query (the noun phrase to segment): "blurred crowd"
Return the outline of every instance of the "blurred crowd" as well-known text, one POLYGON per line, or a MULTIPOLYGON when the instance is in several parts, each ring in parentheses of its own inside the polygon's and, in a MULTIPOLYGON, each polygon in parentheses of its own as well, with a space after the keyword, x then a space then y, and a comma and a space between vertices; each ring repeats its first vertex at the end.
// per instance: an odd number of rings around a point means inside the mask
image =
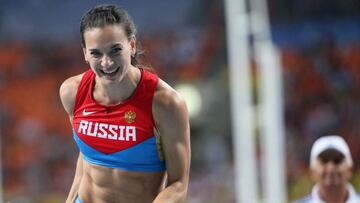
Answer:
MULTIPOLYGON (((3 187, 4 200, 14 203, 41 202, 63 202, 71 185, 78 151, 72 139, 70 122, 61 105, 58 92, 61 83, 68 77, 82 72, 88 69, 83 59, 81 47, 78 41, 67 40, 59 42, 26 42, 1 40, 0 45, 0 127, 3 187)), ((199 115, 191 119, 192 165, 188 203, 207 202, 234 202, 234 177, 232 157, 232 145, 229 101, 228 74, 224 23, 221 8, 208 10, 209 17, 202 26, 188 26, 178 30, 159 30, 159 32, 138 36, 146 55, 141 58, 142 65, 153 67, 159 76, 172 85, 183 83, 193 84, 200 90, 203 101, 202 109, 199 115)), ((300 197, 310 192, 312 183, 308 171, 310 147, 314 140, 322 135, 337 134, 343 136, 350 146, 354 161, 354 175, 353 181, 355 188, 360 192, 360 114, 360 48, 360 41, 340 42, 330 34, 324 34, 310 43, 299 46, 280 46, 284 85, 284 103, 286 131, 286 175, 289 200, 300 197)))
POLYGON ((321 136, 334 134, 343 136, 349 145, 355 162, 355 177, 353 181, 358 190, 360 187, 360 144, 360 130, 359 126, 360 120, 360 109, 359 105, 360 99, 360 43, 338 44, 330 35, 323 36, 309 47, 298 49, 283 49, 282 53, 283 71, 285 83, 285 117, 286 121, 287 157, 289 191, 291 196, 301 196, 305 191, 310 192, 310 184, 308 174, 304 173, 308 168, 308 163, 310 152, 310 147, 316 138, 321 136))

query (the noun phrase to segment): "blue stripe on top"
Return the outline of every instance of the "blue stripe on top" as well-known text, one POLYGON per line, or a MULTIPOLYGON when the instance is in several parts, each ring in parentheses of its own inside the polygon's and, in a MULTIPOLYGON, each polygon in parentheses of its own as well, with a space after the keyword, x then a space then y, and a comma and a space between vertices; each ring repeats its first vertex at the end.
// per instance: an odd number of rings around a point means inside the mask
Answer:
POLYGON ((166 167, 165 162, 160 160, 158 156, 156 141, 155 135, 152 137, 142 142, 127 149, 117 152, 110 154, 105 154, 96 150, 84 142, 78 137, 77 133, 73 129, 74 138, 79 148, 82 153, 85 160, 93 164, 107 167, 114 168, 131 171, 157 172, 165 171, 166 167))
POLYGON ((77 196, 75 203, 83 203, 83 201, 79 198, 81 197, 77 196))

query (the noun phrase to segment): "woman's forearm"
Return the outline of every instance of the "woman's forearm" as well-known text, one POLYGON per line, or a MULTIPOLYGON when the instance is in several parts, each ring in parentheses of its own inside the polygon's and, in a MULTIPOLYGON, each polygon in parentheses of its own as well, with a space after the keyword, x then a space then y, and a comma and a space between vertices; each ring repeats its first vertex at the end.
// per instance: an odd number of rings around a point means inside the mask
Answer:
POLYGON ((78 158, 76 166, 76 170, 74 178, 70 191, 66 200, 66 203, 74 203, 78 195, 78 192, 80 184, 82 177, 82 154, 80 153, 78 158))
POLYGON ((153 203, 181 203, 185 202, 187 193, 187 185, 181 182, 181 181, 177 181, 169 185, 163 190, 160 192, 156 198, 153 203))

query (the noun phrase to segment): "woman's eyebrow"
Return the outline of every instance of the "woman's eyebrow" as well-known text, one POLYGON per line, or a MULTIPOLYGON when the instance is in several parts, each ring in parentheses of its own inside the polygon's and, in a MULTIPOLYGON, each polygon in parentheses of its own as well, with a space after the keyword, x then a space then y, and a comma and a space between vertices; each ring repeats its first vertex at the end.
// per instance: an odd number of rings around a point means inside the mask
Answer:
MULTIPOLYGON (((114 48, 118 47, 122 48, 122 45, 119 43, 117 43, 113 45, 112 44, 111 49, 114 48)), ((101 50, 96 48, 92 48, 90 49, 89 50, 89 51, 93 51, 98 52, 101 50)))
POLYGON ((93 49, 89 49, 89 51, 94 52, 99 52, 101 50, 94 48, 93 49))
POLYGON ((123 46, 119 43, 117 43, 113 45, 112 44, 111 48, 120 47, 121 47, 123 46))

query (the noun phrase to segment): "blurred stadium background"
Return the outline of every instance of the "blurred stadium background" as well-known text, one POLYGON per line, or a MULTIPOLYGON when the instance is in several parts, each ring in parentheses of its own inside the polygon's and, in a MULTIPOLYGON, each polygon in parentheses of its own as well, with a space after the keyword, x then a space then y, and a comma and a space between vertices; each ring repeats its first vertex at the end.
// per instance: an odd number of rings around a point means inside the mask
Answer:
MULTIPOLYGON (((84 62, 79 41, 79 21, 85 11, 99 3, 116 3, 129 11, 138 26, 139 39, 147 53, 143 63, 154 67, 162 78, 188 96, 191 120, 192 162, 188 203, 204 202, 213 203, 235 202, 233 154, 229 91, 229 73, 226 43, 224 1, 214 0, 177 1, 173 0, 101 1, 79 0, 47 1, 43 0, 23 1, 1 0, 0 5, 0 119, 2 178, 2 198, 4 202, 20 203, 35 202, 64 202, 72 181, 78 151, 73 141, 68 119, 61 105, 58 93, 59 86, 63 80, 88 68, 84 62)), ((338 134, 344 137, 350 146, 355 163, 353 182, 356 189, 360 191, 360 28, 360 4, 358 0, 268 0, 272 38, 280 50, 284 94, 286 183, 288 201, 301 197, 310 192, 312 184, 308 171, 308 160, 311 144, 317 137, 328 134, 338 134)), ((256 82, 257 72, 252 70, 252 77, 256 82)), ((261 150, 257 149, 257 158, 262 158, 261 150)), ((252 58, 252 67, 257 66, 252 58)))

